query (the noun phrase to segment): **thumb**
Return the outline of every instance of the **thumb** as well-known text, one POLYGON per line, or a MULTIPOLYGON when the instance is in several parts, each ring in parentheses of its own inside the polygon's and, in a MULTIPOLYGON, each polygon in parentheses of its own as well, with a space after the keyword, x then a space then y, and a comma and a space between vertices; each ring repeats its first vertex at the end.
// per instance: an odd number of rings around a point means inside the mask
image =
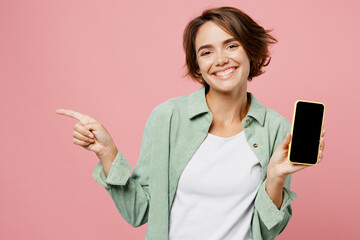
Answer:
POLYGON ((92 123, 88 123, 84 124, 84 127, 88 130, 97 131, 95 130, 100 130, 101 128, 101 124, 98 122, 94 122, 92 123))
POLYGON ((289 132, 287 132, 285 137, 281 143, 279 147, 282 149, 287 149, 289 146, 289 144, 291 140, 291 133, 289 132))

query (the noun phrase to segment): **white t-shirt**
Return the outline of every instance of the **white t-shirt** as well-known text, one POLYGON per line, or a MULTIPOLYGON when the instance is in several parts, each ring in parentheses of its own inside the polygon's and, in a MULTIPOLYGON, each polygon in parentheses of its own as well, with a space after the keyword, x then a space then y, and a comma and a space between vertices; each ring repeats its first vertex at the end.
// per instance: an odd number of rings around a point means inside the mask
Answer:
POLYGON ((257 158, 247 143, 244 130, 234 136, 227 138, 216 136, 209 133, 189 162, 182 173, 179 180, 173 204, 171 209, 169 223, 169 240, 213 240, 252 239, 250 227, 254 204, 255 197, 261 182, 261 166, 257 158))

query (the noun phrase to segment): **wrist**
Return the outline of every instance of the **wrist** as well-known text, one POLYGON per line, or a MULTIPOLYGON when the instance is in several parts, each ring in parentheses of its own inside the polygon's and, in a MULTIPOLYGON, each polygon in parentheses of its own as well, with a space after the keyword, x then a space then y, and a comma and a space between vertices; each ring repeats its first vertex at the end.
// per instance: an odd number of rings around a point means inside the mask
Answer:
POLYGON ((117 153, 117 148, 115 144, 112 144, 112 145, 106 148, 105 148, 96 154, 98 158, 99 158, 101 162, 110 162, 110 164, 112 163, 117 153))
POLYGON ((116 156, 118 151, 115 145, 113 143, 113 145, 109 147, 98 153, 97 154, 98 158, 99 158, 104 170, 106 176, 108 176, 109 173, 113 162, 116 156))
POLYGON ((272 188, 281 189, 283 188, 285 181, 285 179, 271 178, 267 178, 266 181, 266 186, 268 186, 272 188))
POLYGON ((285 176, 281 175, 277 175, 269 173, 267 175, 267 183, 273 186, 279 187, 279 186, 283 187, 284 184, 286 179, 286 174, 285 176))

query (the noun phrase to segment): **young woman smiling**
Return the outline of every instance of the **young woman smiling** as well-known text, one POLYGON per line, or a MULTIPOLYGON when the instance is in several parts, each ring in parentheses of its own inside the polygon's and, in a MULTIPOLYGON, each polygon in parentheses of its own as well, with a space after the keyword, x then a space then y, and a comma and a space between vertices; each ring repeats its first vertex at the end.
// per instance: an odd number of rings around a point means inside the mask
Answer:
MULTIPOLYGON (((186 55, 187 76, 200 83, 202 87, 190 94, 170 99, 156 106, 146 122, 139 159, 130 177, 131 166, 118 149, 104 126, 90 116, 67 109, 57 109, 57 113, 69 116, 80 120, 74 127, 74 143, 95 152, 100 160, 93 173, 95 180, 105 188, 111 196, 119 212, 126 221, 135 227, 148 223, 146 235, 147 240, 230 239, 273 239, 283 231, 292 216, 291 202, 297 195, 290 190, 291 174, 307 167, 291 164, 287 159, 288 147, 290 140, 291 126, 288 121, 274 110, 264 107, 247 88, 247 82, 263 73, 262 68, 270 63, 268 45, 277 42, 270 34, 239 9, 228 7, 207 9, 198 17, 189 22, 184 31, 184 48, 186 55)), ((319 162, 323 158, 324 131, 320 140, 319 162)))

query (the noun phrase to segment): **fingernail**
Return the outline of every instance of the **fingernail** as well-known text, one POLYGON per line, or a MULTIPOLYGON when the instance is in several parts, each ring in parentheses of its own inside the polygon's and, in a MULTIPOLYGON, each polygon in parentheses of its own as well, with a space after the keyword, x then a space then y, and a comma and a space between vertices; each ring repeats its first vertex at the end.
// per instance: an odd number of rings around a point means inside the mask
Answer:
POLYGON ((91 138, 95 137, 93 135, 93 134, 90 133, 89 136, 91 138))

